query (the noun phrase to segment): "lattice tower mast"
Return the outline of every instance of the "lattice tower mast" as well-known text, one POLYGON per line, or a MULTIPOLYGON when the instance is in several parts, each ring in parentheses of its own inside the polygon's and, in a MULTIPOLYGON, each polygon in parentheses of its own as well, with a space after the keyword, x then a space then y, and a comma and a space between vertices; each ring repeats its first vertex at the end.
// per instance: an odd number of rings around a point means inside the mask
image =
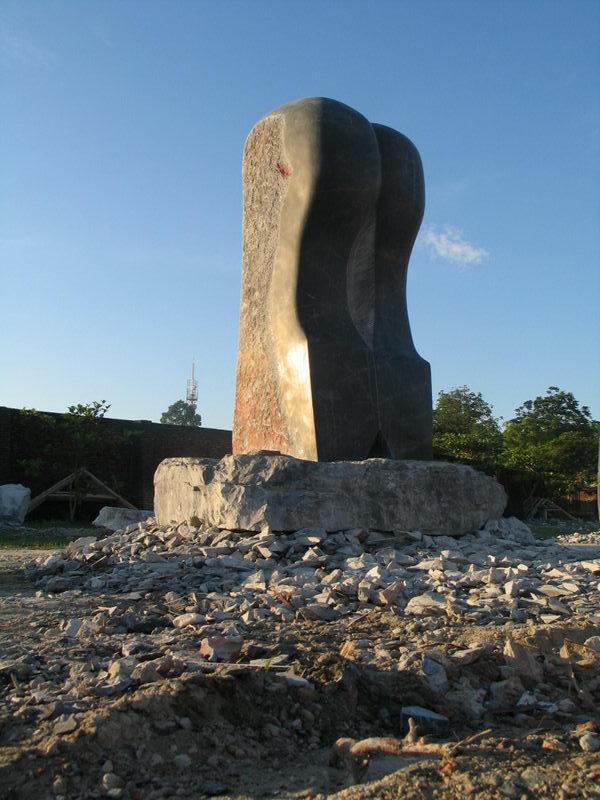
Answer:
POLYGON ((196 412, 198 397, 198 384, 195 378, 195 362, 193 362, 192 367, 192 374, 191 379, 187 379, 187 384, 186 401, 189 406, 196 412))

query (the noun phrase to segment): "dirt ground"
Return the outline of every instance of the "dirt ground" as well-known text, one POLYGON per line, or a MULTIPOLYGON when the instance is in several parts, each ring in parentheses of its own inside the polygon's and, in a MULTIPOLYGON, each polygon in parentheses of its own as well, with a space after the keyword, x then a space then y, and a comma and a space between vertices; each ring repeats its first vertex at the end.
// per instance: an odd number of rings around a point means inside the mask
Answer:
MULTIPOLYGON (((391 611, 376 609, 370 613, 332 622, 256 623, 240 664, 216 665, 210 673, 187 673, 145 686, 119 698, 73 695, 68 705, 33 701, 26 691, 27 673, 0 671, 0 685, 5 696, 0 719, 0 798, 74 798, 123 797, 135 800, 169 797, 265 798, 269 797, 418 798, 600 798, 600 758, 598 752, 583 752, 579 743, 582 729, 594 730, 600 720, 594 696, 586 707, 571 689, 579 707, 560 714, 519 714, 500 708, 476 726, 452 712, 448 731, 427 741, 449 745, 430 753, 423 741, 412 745, 425 750, 418 755, 394 752, 406 729, 401 712, 402 706, 423 706, 442 713, 446 712, 414 670, 391 670, 400 646, 409 641, 447 653, 483 644, 486 653, 470 668, 499 675, 498 648, 507 637, 506 624, 479 626, 404 618, 391 611), (331 765, 332 746, 340 736, 357 740, 384 736, 366 745, 368 768, 356 786, 348 762, 331 765), (298 680, 290 682, 278 668, 278 657, 293 658, 298 680), (487 727, 490 734, 453 752, 450 746, 487 727), (74 731, 57 732, 56 720, 75 714, 77 721, 74 731), (250 657, 265 659, 261 667, 245 663, 250 657)), ((102 607, 123 608, 128 602, 121 596, 76 593, 38 596, 23 567, 41 551, 8 550, 0 552, 0 658, 34 657, 50 676, 80 663, 82 671, 99 668, 104 642, 96 648, 63 646, 61 639, 45 646, 44 637, 69 617, 83 617, 102 607)), ((600 633, 600 628, 575 620, 569 625, 522 632, 522 641, 545 641, 549 649, 566 637, 575 642, 600 633)))

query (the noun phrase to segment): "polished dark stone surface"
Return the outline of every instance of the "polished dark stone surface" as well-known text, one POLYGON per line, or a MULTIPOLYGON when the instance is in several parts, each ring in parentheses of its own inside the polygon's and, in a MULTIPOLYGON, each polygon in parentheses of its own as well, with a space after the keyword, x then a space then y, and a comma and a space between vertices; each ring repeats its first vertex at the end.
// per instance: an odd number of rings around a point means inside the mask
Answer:
POLYGON ((412 341, 406 303, 406 275, 410 255, 424 212, 424 181, 420 157, 414 145, 398 131, 372 123, 350 107, 327 98, 311 98, 282 106, 257 124, 248 138, 244 159, 244 254, 240 340, 233 452, 270 449, 313 460, 358 460, 373 456, 401 459, 431 458, 432 422, 430 365, 419 356, 412 341))

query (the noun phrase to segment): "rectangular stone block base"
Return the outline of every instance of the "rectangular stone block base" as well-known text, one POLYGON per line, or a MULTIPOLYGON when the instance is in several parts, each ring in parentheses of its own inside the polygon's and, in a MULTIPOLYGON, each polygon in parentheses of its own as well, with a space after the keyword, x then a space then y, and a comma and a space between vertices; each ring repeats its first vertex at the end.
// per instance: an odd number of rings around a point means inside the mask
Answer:
POLYGON ((221 459, 174 458, 162 461, 155 474, 155 513, 159 523, 166 525, 191 521, 229 530, 259 530, 267 524, 274 531, 293 531, 305 528, 321 528, 332 531, 360 528, 379 531, 416 530, 429 534, 460 535, 478 530, 487 520, 501 518, 507 499, 503 487, 492 478, 465 465, 428 461, 398 461, 386 459, 371 459, 359 462, 314 462, 262 451, 243 455, 228 455, 221 459))

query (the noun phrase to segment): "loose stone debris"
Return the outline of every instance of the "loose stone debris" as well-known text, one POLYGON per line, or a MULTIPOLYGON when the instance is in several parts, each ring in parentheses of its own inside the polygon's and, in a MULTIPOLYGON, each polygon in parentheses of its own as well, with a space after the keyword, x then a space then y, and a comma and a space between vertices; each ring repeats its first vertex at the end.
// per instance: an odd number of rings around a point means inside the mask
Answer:
POLYGON ((477 533, 460 537, 426 536, 416 531, 379 532, 356 529, 327 534, 321 529, 305 529, 291 533, 230 531, 183 524, 169 529, 149 519, 97 540, 90 535, 71 542, 65 551, 5 561, 0 610, 0 798, 274 796, 398 796, 409 798, 440 797, 600 797, 600 532, 566 535, 540 541, 517 519, 490 521, 477 533))

